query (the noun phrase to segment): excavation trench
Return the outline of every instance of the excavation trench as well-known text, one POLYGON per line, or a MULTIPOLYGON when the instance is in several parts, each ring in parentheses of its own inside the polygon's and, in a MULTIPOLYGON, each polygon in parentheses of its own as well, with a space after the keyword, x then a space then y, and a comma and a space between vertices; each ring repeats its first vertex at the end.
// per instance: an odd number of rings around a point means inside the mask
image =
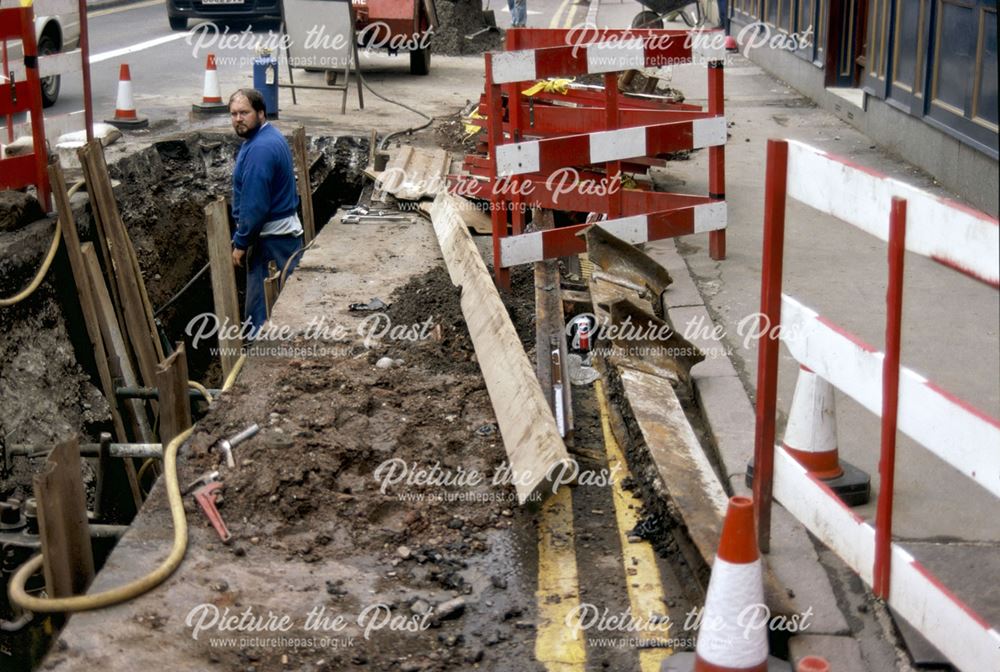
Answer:
MULTIPOLYGON (((321 354, 271 356, 254 353, 234 389, 201 418, 179 465, 182 484, 218 464, 211 444, 255 422, 263 431, 239 449, 240 469, 227 475, 223 514, 235 539, 224 547, 195 506, 187 503, 191 545, 179 572, 155 592, 104 612, 76 614, 43 667, 55 670, 90 669, 93 665, 189 669, 324 670, 542 670, 534 648, 542 623, 537 602, 539 510, 517 507, 513 485, 495 481, 507 458, 459 303, 459 290, 451 285, 429 226, 331 225, 285 290, 278 311, 340 315, 349 302, 385 301, 385 319, 396 325, 432 324, 429 338, 332 343, 321 354), (289 614, 297 626, 279 646, 260 637, 216 647, 206 629, 197 639, 189 621, 211 616, 211 609, 289 614), (388 475, 424 473, 436 466, 446 474, 481 474, 485 483, 420 484, 404 480, 382 487, 388 475), (347 629, 335 630, 337 617, 348 620, 347 629)), ((110 163, 122 216, 133 240, 154 309, 166 304, 205 263, 203 204, 227 192, 235 144, 228 136, 196 134, 166 139, 110 163)), ((78 432, 90 441, 109 427, 107 408, 96 389, 86 341, 75 307, 71 276, 62 260, 33 299, 3 314, 17 340, 5 338, 0 353, 4 423, 21 422, 9 442, 46 442, 78 432), (49 416, 32 414, 31 398, 49 407, 49 416), (50 382, 25 388, 35 375, 50 382)), ((581 603, 614 615, 626 613, 631 605, 622 576, 622 551, 609 488, 577 487, 573 499, 581 603)), ((311 175, 317 222, 325 222, 340 204, 357 202, 368 141, 355 138, 317 138, 311 175)), ((171 534, 161 483, 94 583, 95 592, 118 585, 160 563, 171 534)), ((658 560, 666 593, 661 613, 677 623, 698 600, 703 568, 687 569, 673 539, 677 527, 668 510, 651 506, 642 527, 666 558, 658 560)), ((160 315, 169 341, 186 340, 191 378, 217 388, 220 373, 209 343, 193 344, 183 330, 192 317, 213 310, 208 276, 199 280, 160 315)), ((578 443, 592 456, 581 468, 606 469, 598 404, 592 390, 582 388, 574 397, 578 443)), ((514 292, 502 296, 524 346, 534 356, 534 282, 529 268, 514 272, 514 292)), ((620 644, 591 645, 587 669, 638 670, 637 652, 623 635, 620 644)), ((0 495, 22 497, 29 495, 31 465, 21 460, 0 495)), ((647 464, 626 444, 635 477, 628 487, 652 499, 647 464)), ((19 646, 37 661, 48 644, 35 631, 4 647, 19 646)), ((76 211, 82 240, 91 238, 88 209, 82 202, 76 211)), ((28 554, 19 546, 4 564, 4 581, 28 554)))
MULTIPOLYGON (((186 326, 197 315, 214 312, 210 274, 205 272, 178 295, 207 262, 204 207, 215 198, 229 195, 232 170, 239 142, 232 134, 203 132, 164 137, 139 147, 108 147, 105 153, 118 207, 137 256, 151 304, 165 343, 186 342, 190 377, 213 389, 221 386, 221 368, 208 347, 192 348, 186 326)), ((6 445, 45 447, 76 435, 85 443, 96 442, 101 432, 113 432, 109 406, 103 395, 65 249, 62 244, 44 281, 30 297, 11 307, 0 309, 0 439, 6 445)), ((38 269, 53 237, 54 223, 28 195, 3 191, 0 195, 0 296, 12 296, 28 283, 38 269)), ((314 212, 320 227, 343 204, 355 204, 362 185, 361 170, 368 161, 368 138, 342 137, 312 137, 309 155, 314 212)), ((45 459, 1 455, 0 464, 0 504, 22 503, 20 522, 11 510, 0 524, 0 624, 9 625, 15 615, 7 601, 6 584, 13 570, 31 554, 38 536, 25 533, 24 503, 32 496, 32 477, 45 459)), ((40 636, 42 618, 29 627, 0 627, 0 668, 29 670, 27 661, 37 657, 44 638, 40 636)), ((96 236, 88 197, 83 189, 71 199, 81 242, 94 241, 96 236)), ((93 508, 95 476, 91 463, 84 461, 84 475, 89 507, 93 508)), ((113 544, 113 538, 94 543, 99 567, 113 544)), ((246 279, 237 274, 241 306, 246 279)), ((80 173, 69 168, 66 181, 73 183, 80 173)))

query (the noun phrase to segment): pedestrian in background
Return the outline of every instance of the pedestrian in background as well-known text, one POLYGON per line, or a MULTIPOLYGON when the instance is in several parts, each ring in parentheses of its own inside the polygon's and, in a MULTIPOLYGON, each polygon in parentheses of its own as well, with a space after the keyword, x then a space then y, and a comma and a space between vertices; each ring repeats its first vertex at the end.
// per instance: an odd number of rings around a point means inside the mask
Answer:
POLYGON ((229 99, 229 108, 233 129, 244 141, 237 156, 233 176, 232 213, 238 227, 232 238, 233 248, 232 257, 234 266, 242 267, 246 259, 247 279, 245 316, 252 326, 251 337, 255 337, 267 318, 264 287, 268 264, 273 260, 280 272, 288 266, 288 276, 296 267, 303 242, 303 228, 296 211, 299 204, 291 151, 283 134, 266 121, 266 107, 262 94, 253 88, 238 89, 229 99))
POLYGON ((521 27, 526 27, 526 18, 527 14, 526 5, 526 0, 508 0, 508 5, 511 15, 512 27, 516 28, 521 27))

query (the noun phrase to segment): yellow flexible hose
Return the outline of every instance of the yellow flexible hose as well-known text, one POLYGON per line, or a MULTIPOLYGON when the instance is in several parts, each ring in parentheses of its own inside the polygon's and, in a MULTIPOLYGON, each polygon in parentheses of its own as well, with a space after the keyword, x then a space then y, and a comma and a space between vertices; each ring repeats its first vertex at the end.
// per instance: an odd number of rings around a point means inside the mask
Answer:
POLYGON ((188 386, 192 389, 198 391, 204 398, 207 403, 211 408, 213 400, 208 390, 201 384, 195 381, 188 380, 188 386))
MULTIPOLYGON (((177 474, 177 454, 181 445, 193 434, 193 426, 172 439, 164 449, 163 463, 167 494, 174 531, 173 545, 166 559, 148 575, 122 586, 99 593, 61 598, 40 598, 29 595, 25 589, 26 581, 43 566, 43 555, 39 554, 22 565, 11 578, 8 587, 9 600, 23 609, 39 613, 76 612, 103 608, 130 600, 152 589, 168 578, 182 562, 187 546, 187 524, 177 474)), ((225 380, 223 391, 229 390, 234 384, 246 360, 246 356, 242 355, 225 380)))
POLYGON ((246 355, 242 355, 237 361, 235 365, 225 380, 222 390, 224 392, 229 390, 234 384, 246 360, 246 355))
POLYGON ((176 458, 180 446, 194 431, 193 427, 186 430, 171 440, 164 450, 164 467, 167 493, 174 530, 173 546, 167 558, 150 574, 122 586, 99 593, 61 598, 41 598, 29 595, 25 589, 26 580, 43 565, 43 556, 39 554, 21 566, 11 578, 8 590, 9 600, 20 607, 37 613, 76 612, 103 608, 129 600, 154 588, 170 576, 180 564, 186 551, 187 541, 187 524, 177 477, 176 458))
MULTIPOLYGON (((14 296, 7 298, 0 298, 0 307, 6 307, 14 305, 22 301, 31 295, 40 285, 47 273, 53 261, 59 246, 61 239, 61 218, 57 217, 54 235, 47 254, 33 280, 26 288, 14 296)), ((84 181, 81 180, 73 184, 68 191, 68 196, 71 196, 84 185, 84 181)))

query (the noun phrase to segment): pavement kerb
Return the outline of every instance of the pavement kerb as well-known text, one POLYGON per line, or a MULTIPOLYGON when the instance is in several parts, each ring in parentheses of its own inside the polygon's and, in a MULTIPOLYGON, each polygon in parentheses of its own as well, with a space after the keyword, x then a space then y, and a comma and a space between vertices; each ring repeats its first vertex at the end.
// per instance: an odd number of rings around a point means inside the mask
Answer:
MULTIPOLYGON (((693 367, 692 377, 697 398, 718 451, 718 456, 732 495, 749 495, 742 477, 754 449, 755 410, 729 356, 719 351, 722 342, 696 337, 697 345, 713 348, 711 359, 693 367)), ((827 574, 806 529, 782 507, 776 504, 773 510, 771 551, 766 558, 779 582, 789 590, 793 601, 800 613, 813 608, 812 626, 807 634, 836 636, 850 634, 847 620, 841 610, 827 574)), ((664 300, 675 328, 682 332, 688 320, 700 316, 704 330, 715 325, 685 263, 672 241, 646 246, 647 253, 670 272, 675 282, 665 294, 664 300)), ((845 649, 844 669, 866 669, 859 653, 845 649)))

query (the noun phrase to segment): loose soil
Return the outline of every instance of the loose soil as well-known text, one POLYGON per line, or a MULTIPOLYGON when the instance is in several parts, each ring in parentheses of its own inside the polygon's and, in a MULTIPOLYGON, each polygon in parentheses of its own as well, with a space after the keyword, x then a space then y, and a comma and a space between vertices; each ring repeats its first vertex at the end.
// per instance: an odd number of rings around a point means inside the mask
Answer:
POLYGON ((474 34, 488 27, 483 15, 481 0, 437 0, 436 7, 439 23, 439 27, 433 38, 433 52, 450 56, 482 54, 488 51, 499 50, 503 43, 503 30, 495 29, 482 33, 470 40, 465 37, 474 34))

